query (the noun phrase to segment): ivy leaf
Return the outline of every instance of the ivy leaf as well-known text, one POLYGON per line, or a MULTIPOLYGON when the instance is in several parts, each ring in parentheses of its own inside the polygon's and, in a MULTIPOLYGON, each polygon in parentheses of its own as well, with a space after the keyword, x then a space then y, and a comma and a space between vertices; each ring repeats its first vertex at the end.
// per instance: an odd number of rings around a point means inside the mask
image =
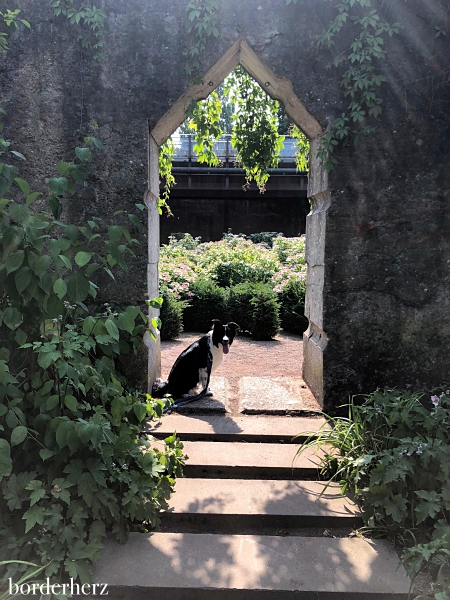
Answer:
POLYGON ((118 341, 120 336, 119 331, 115 323, 111 319, 107 319, 105 323, 106 328, 109 334, 113 339, 118 341))
POLYGON ((82 165, 71 165, 69 169, 69 173, 72 178, 77 182, 84 182, 86 179, 87 175, 85 167, 82 165))
POLYGON ((111 241, 111 242, 115 243, 119 241, 122 236, 123 232, 123 230, 122 226, 116 225, 108 227, 108 234, 111 241))
POLYGON ((147 415, 147 409, 146 404, 142 403, 137 403, 133 406, 133 410, 140 424, 143 421, 147 415))
POLYGON ((25 224, 30 217, 30 213, 29 209, 25 205, 12 202, 9 208, 9 213, 12 219, 22 225, 25 224))
POLYGON ((15 282, 16 288, 19 294, 21 294, 27 288, 30 283, 33 274, 30 267, 24 267, 18 271, 15 277, 15 282))
POLYGON ((14 428, 11 434, 11 447, 21 444, 26 438, 28 434, 28 430, 27 427, 21 425, 14 428))
POLYGON ((92 256, 92 252, 81 251, 76 254, 75 259, 76 264, 80 267, 82 267, 86 265, 90 260, 92 256))
POLYGON ((77 302, 83 302, 86 298, 90 290, 89 280, 83 274, 77 271, 72 273, 66 278, 67 288, 67 293, 71 299, 77 302))
POLYGON ((78 158, 83 162, 89 162, 92 158, 92 151, 87 148, 82 148, 79 147, 75 148, 75 153, 78 158))
POLYGON ((47 202, 50 207, 51 210, 53 215, 58 220, 62 212, 62 206, 60 202, 56 196, 52 195, 47 198, 47 202))
POLYGON ((7 257, 6 262, 7 274, 8 274, 18 269, 22 265, 24 258, 24 250, 19 250, 16 252, 12 253, 7 257))
POLYGON ((70 395, 66 395, 64 399, 65 406, 70 409, 68 410, 76 411, 78 406, 78 402, 77 400, 74 396, 70 395))
POLYGON ((137 215, 130 213, 132 214, 128 214, 128 217, 135 227, 140 228, 141 224, 141 223, 137 215))
MULTIPOLYGON (((49 411, 53 410, 59 403, 59 396, 57 395, 53 395, 49 397, 46 402, 46 410, 49 411)), ((45 460, 44 457, 43 460, 45 460)))
POLYGON ((48 460, 46 459, 50 458, 55 455, 55 452, 53 450, 47 449, 41 449, 39 452, 40 455, 43 461, 48 460))
POLYGON ((59 162, 57 166, 57 170, 58 174, 62 177, 64 177, 67 175, 70 164, 71 163, 65 162, 59 162))
POLYGON ((3 322, 9 329, 13 330, 17 328, 23 321, 23 315, 14 307, 9 307, 4 310, 3 315, 3 322))
POLYGON ((19 186, 23 193, 27 196, 30 194, 30 187, 28 183, 24 180, 16 176, 15 181, 19 186))
POLYGON ((55 281, 55 282, 53 286, 53 290, 60 300, 66 295, 67 291, 67 286, 64 280, 60 278, 55 281))
POLYGON ((43 524, 45 512, 45 508, 35 504, 26 511, 22 518, 26 521, 25 533, 28 533, 37 523, 41 525, 43 524))
POLYGON ((0 476, 10 476, 12 469, 12 461, 10 455, 10 446, 6 439, 0 438, 0 476))
POLYGON ((48 185, 52 192, 57 196, 61 196, 67 189, 68 184, 68 180, 64 177, 59 177, 57 178, 50 178, 48 182, 48 185))

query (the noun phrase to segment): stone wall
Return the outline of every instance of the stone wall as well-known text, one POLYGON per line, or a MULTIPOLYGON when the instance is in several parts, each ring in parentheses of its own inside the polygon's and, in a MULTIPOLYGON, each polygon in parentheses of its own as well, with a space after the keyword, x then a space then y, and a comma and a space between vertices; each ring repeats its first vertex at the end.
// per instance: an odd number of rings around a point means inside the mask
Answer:
MULTIPOLYGON (((434 38, 435 26, 447 28, 446 0, 390 0, 391 21, 400 21, 402 30, 388 42, 388 58, 380 65, 388 79, 383 89, 383 112, 377 132, 355 149, 350 146, 337 152, 340 166, 329 178, 330 204, 326 221, 322 328, 328 341, 323 353, 323 395, 327 410, 347 399, 350 393, 371 391, 378 386, 397 386, 424 389, 449 380, 450 302, 449 281, 450 253, 449 80, 450 58, 450 35, 434 38)), ((79 195, 67 201, 67 216, 80 220, 93 215, 103 216, 105 227, 115 209, 131 210, 136 202, 141 202, 147 186, 147 121, 154 125, 189 86, 184 67, 188 40, 184 0, 101 0, 97 3, 108 13, 106 59, 101 63, 93 63, 89 51, 80 51, 77 28, 53 16, 48 2, 0 0, 0 9, 17 7, 32 26, 31 31, 21 30, 10 37, 10 50, 0 58, 1 104, 8 114, 5 124, 6 135, 27 157, 23 176, 39 185, 44 177, 53 175, 58 160, 70 158, 77 141, 74 132, 96 118, 105 150, 97 159, 90 185, 82 188, 79 195)), ((340 90, 340 73, 325 68, 330 56, 317 48, 315 38, 332 16, 330 2, 301 0, 286 7, 286 0, 221 0, 218 25, 219 37, 211 41, 201 59, 204 72, 242 35, 275 74, 289 78, 298 97, 324 128, 347 108, 348 102, 340 90)), ((146 291, 147 243, 144 228, 136 232, 141 244, 127 274, 112 284, 106 280, 100 300, 140 304, 146 291)))

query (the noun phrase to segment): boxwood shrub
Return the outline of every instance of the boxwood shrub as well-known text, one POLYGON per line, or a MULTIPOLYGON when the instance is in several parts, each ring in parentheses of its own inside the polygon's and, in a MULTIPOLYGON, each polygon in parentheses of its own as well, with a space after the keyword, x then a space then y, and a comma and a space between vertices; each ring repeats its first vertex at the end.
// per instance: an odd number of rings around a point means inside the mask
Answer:
POLYGON ((187 330, 204 332, 208 331, 211 325, 212 319, 226 320, 226 302, 227 290, 218 286, 214 281, 202 278, 198 278, 191 284, 189 302, 184 312, 184 325, 187 330))
POLYGON ((302 334, 308 328, 309 320, 304 316, 305 303, 306 281, 292 278, 288 282, 278 294, 278 298, 280 305, 280 311, 281 325, 283 330, 297 334, 302 334))
POLYGON ((161 340, 165 341, 176 338, 183 330, 183 311, 186 305, 186 302, 176 299, 172 293, 166 290, 162 290, 161 295, 163 302, 160 310, 161 328, 160 330, 161 340))
POLYGON ((275 293, 269 284, 242 283, 230 288, 228 296, 228 305, 227 307, 228 319, 237 322, 240 326, 242 331, 249 331, 255 340, 268 340, 275 336, 280 329, 279 304, 275 293))

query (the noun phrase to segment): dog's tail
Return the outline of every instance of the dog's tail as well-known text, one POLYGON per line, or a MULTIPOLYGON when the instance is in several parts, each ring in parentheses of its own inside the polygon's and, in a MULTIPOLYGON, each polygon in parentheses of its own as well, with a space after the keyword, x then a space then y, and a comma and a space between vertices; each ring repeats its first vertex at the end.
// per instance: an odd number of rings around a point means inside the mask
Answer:
POLYGON ((152 389, 152 397, 157 398, 162 398, 165 396, 164 395, 168 394, 168 381, 164 381, 158 377, 153 384, 152 389))

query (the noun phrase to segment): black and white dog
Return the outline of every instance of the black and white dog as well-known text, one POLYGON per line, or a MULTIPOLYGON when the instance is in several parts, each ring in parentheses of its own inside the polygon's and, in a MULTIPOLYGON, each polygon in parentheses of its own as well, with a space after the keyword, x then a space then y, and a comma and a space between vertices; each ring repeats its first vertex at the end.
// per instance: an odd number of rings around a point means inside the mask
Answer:
POLYGON ((170 395, 176 400, 185 398, 191 401, 213 393, 208 389, 210 376, 223 362, 223 355, 228 353, 239 327, 234 321, 224 325, 218 320, 214 318, 211 330, 197 341, 192 344, 179 355, 171 370, 167 382, 157 378, 153 386, 152 395, 156 398, 161 398, 166 395, 170 395), (197 385, 200 384, 202 392, 198 394, 197 385))

